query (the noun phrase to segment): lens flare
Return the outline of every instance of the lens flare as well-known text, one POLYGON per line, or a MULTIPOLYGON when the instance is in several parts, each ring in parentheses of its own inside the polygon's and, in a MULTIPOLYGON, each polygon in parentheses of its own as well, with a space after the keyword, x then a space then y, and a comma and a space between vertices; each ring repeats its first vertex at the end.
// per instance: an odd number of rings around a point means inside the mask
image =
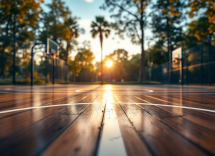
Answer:
POLYGON ((113 63, 113 62, 109 60, 109 61, 106 62, 106 65, 109 67, 111 67, 113 63))

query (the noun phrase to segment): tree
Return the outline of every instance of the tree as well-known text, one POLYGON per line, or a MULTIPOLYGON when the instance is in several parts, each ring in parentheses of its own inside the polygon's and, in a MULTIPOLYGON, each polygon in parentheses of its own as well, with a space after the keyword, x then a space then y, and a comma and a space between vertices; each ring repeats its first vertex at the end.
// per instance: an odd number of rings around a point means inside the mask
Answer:
POLYGON ((47 8, 48 7, 50 11, 48 12, 43 12, 42 15, 42 20, 43 26, 41 31, 40 29, 39 40, 42 41, 44 44, 46 41, 47 37, 51 38, 51 39, 59 44, 61 43, 63 33, 62 32, 65 26, 62 20, 65 21, 68 19, 71 14, 68 7, 65 6, 65 2, 62 2, 62 0, 52 0, 51 4, 47 4, 47 8))
POLYGON ((211 45, 215 45, 215 27, 212 26, 215 26, 214 24, 209 22, 209 18, 207 17, 201 17, 197 20, 195 20, 189 23, 188 26, 189 26, 187 32, 187 33, 190 37, 194 37, 199 41, 204 42, 208 42, 213 44, 211 45))
POLYGON ((202 13, 208 18, 209 22, 210 23, 211 23, 215 24, 214 21, 215 23, 215 1, 213 0, 190 0, 187 6, 187 8, 191 9, 188 11, 187 12, 187 13, 191 19, 192 18, 195 16, 198 16, 200 12, 202 15, 202 13))
POLYGON ((101 82, 103 85, 103 37, 104 39, 103 34, 107 39, 110 34, 111 30, 109 28, 110 26, 108 22, 103 18, 105 17, 100 16, 96 16, 96 20, 94 21, 92 21, 91 25, 91 29, 92 37, 95 38, 98 34, 99 36, 101 47, 101 82))
MULTIPOLYGON (((211 39, 214 35, 215 29, 215 1, 213 0, 190 0, 188 4, 187 3, 187 8, 189 8, 189 10, 185 13, 188 14, 190 18, 193 18, 199 15, 201 15, 201 16, 198 21, 191 22, 190 25, 191 27, 195 27, 195 24, 200 26, 200 25, 206 28, 203 32, 204 33, 200 34, 200 31, 196 30, 195 37, 197 37, 198 40, 201 40, 202 36, 205 40, 205 36, 210 36, 206 38, 210 39, 207 41, 214 45, 215 43, 214 43, 215 41, 211 39), (205 25, 204 23, 205 21, 205 25)), ((201 26, 200 29, 202 28, 201 26)))
MULTIPOLYGON (((128 80, 127 79, 128 72, 129 74, 127 67, 128 69, 128 52, 126 50, 122 49, 119 49, 115 50, 110 54, 106 56, 104 60, 105 62, 109 60, 111 60, 113 62, 113 66, 111 67, 110 67, 112 71, 112 75, 114 76, 111 76, 117 80, 118 81, 119 81, 122 79, 128 80)), ((105 68, 106 72, 110 69, 106 68, 105 68)))
MULTIPOLYGON (((16 37, 18 41, 19 42, 23 42, 28 43, 34 39, 35 35, 34 30, 38 28, 38 25, 39 15, 41 12, 40 4, 43 3, 43 0, 1 0, 0 3, 0 23, 1 27, 0 29, 2 38, 4 36, 10 37, 10 43, 14 42, 14 45, 13 50, 9 51, 14 53, 14 66, 15 64, 15 55, 16 57, 15 48, 16 37), (14 35, 18 33, 17 37, 14 35)), ((5 43, 8 41, 4 41, 2 45, 2 49, 1 49, 0 53, 4 53, 6 48, 11 44, 9 44, 5 43)), ((14 72, 15 74, 15 69, 14 72)))
POLYGON ((68 60, 69 50, 73 49, 73 46, 78 44, 76 40, 76 38, 78 38, 81 32, 82 34, 84 31, 83 29, 79 28, 79 26, 77 22, 77 18, 76 17, 72 18, 70 17, 64 21, 66 22, 64 23, 65 27, 63 30, 63 34, 62 38, 66 41, 67 45, 66 46, 66 62, 68 62, 68 60))
POLYGON ((187 32, 186 32, 182 34, 182 39, 179 43, 179 45, 185 49, 188 49, 193 47, 199 44, 200 44, 200 40, 199 42, 195 36, 189 36, 187 32))
MULTIPOLYGON (((13 45, 13 49, 9 51, 11 52, 9 53, 13 53, 13 68, 12 66, 13 72, 13 82, 15 85, 16 67, 17 69, 16 62, 16 49, 17 51, 16 42, 16 33, 19 33, 18 40, 22 41, 26 41, 28 42, 33 39, 34 35, 35 34, 30 31, 34 31, 38 26, 39 15, 41 11, 40 7, 40 3, 44 2, 41 0, 2 0, 0 2, 0 15, 1 35, 7 36, 11 38, 14 43, 13 45), (25 38, 21 38, 19 37, 26 34, 25 38), (22 39, 24 40, 19 40, 22 39)), ((6 47, 5 41, 2 47, 1 53, 3 53, 12 47, 6 47), (4 49, 9 48, 6 50, 4 49)), ((12 59, 10 58, 5 58, 8 59, 12 59)))
POLYGON ((7 36, 13 33, 14 21, 16 20, 18 25, 19 25, 26 28, 26 26, 30 27, 31 28, 35 28, 36 25, 37 27, 37 22, 39 19, 39 14, 41 13, 40 4, 44 2, 43 0, 37 0, 39 1, 33 0, 1 0, 0 3, 0 24, 5 28, 1 29, 4 33, 3 34, 7 36))
MULTIPOLYGON (((156 4, 153 7, 156 11, 154 15, 153 16, 151 25, 152 27, 152 31, 154 35, 154 37, 158 37, 159 39, 163 44, 166 48, 168 53, 168 60, 171 61, 172 59, 172 50, 177 48, 179 45, 179 43, 182 39, 182 23, 184 20, 184 15, 183 10, 185 7, 184 0, 175 0, 177 1, 169 0, 158 0, 156 4)), ((169 72, 169 78, 171 81, 172 74, 173 73, 169 72)), ((169 63, 169 70, 170 72, 172 67, 169 63)))
POLYGON ((164 50, 163 43, 159 41, 157 42, 146 51, 148 51, 149 59, 150 57, 150 62, 153 62, 153 66, 155 67, 159 65, 168 61, 168 54, 165 49, 164 50))
POLYGON ((132 55, 130 60, 128 60, 127 71, 128 72, 127 79, 129 81, 137 81, 138 79, 138 72, 140 68, 140 62, 139 64, 141 57, 141 55, 139 54, 135 54, 137 55, 132 55))
POLYGON ((89 75, 87 75, 87 72, 91 71, 92 72, 94 70, 93 61, 95 58, 94 54, 93 53, 90 48, 91 47, 85 46, 85 42, 84 45, 84 46, 80 48, 78 48, 78 52, 73 60, 71 58, 69 61, 69 69, 70 73, 73 73, 74 75, 75 76, 81 73, 82 74, 82 78, 81 79, 85 81, 87 81, 87 78, 89 78, 89 75))
POLYGON ((101 8, 105 9, 109 8, 110 12, 112 12, 112 16, 111 17, 115 18, 116 23, 114 26, 117 31, 117 35, 118 33, 122 38, 124 33, 126 33, 130 37, 132 42, 137 44, 141 44, 141 52, 139 81, 141 81, 145 80, 145 61, 144 40, 144 30, 146 26, 147 22, 147 18, 154 12, 148 13, 147 12, 147 8, 150 4, 151 0, 117 0, 119 1, 113 0, 105 0, 105 2, 101 8), (116 14, 114 13, 116 10, 116 14))
POLYGON ((181 25, 184 20, 184 17, 183 10, 185 6, 182 0, 173 1, 171 0, 158 0, 156 4, 153 7, 156 11, 154 15, 153 16, 151 24, 152 30, 154 37, 158 37, 160 41, 162 41, 164 46, 166 47, 169 57, 169 62, 172 58, 172 50, 176 48, 177 48, 179 41, 181 41, 182 37, 181 38, 182 30, 182 25, 181 25))
POLYGON ((128 52, 126 50, 122 49, 116 49, 118 50, 114 50, 113 53, 110 54, 106 57, 109 57, 113 59, 117 62, 120 63, 120 62, 124 62, 128 60, 128 52))

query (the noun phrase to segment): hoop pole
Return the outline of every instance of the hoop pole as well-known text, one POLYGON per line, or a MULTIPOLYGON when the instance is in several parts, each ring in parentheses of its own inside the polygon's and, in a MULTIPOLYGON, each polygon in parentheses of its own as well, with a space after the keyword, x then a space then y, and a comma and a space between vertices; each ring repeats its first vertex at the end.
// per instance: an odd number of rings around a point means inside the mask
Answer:
POLYGON ((33 83, 34 75, 34 55, 33 50, 35 45, 34 45, 31 50, 31 86, 33 86, 33 85, 34 81, 33 83))
POLYGON ((12 46, 14 46, 13 61, 13 85, 17 84, 16 83, 16 61, 15 63, 16 59, 16 37, 15 32, 16 34, 15 30, 16 32, 16 20, 14 15, 14 26, 13 24, 14 28, 13 27, 14 31, 13 35, 14 39, 14 45, 12 46))
POLYGON ((55 79, 54 75, 55 77, 55 69, 54 71, 55 67, 55 59, 53 57, 53 86, 55 83, 54 77, 55 79))
POLYGON ((183 52, 184 52, 182 47, 182 51, 181 64, 181 83, 182 87, 184 83, 183 77, 184 77, 183 64, 183 52))

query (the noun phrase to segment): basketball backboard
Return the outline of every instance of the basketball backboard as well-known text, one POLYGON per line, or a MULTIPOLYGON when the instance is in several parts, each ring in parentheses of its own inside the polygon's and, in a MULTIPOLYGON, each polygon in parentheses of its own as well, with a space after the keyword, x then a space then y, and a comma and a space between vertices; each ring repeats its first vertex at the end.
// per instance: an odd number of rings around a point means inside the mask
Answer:
POLYGON ((182 48, 180 48, 182 47, 178 48, 173 51, 172 52, 172 61, 181 60, 182 56, 182 48))
POLYGON ((47 39, 47 55, 52 55, 53 53, 57 53, 57 56, 59 56, 58 48, 58 44, 52 40, 48 38, 47 39))

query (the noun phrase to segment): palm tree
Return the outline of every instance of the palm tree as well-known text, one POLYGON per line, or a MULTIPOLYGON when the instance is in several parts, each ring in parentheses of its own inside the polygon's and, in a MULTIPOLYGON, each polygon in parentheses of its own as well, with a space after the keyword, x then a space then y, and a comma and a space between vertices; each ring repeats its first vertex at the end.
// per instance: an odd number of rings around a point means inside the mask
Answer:
POLYGON ((67 43, 66 50, 66 61, 68 64, 68 60, 69 50, 73 48, 74 47, 72 46, 77 44, 76 38, 78 38, 80 34, 80 33, 84 33, 84 30, 80 28, 79 29, 79 25, 77 23, 76 17, 72 18, 71 17, 67 19, 64 24, 65 29, 64 30, 63 37, 61 38, 65 39, 66 43, 67 43))
POLYGON ((104 34, 107 39, 110 34, 111 30, 108 28, 110 27, 109 23, 105 20, 103 16, 96 16, 96 21, 92 21, 91 25, 91 29, 92 37, 95 38, 98 34, 99 36, 101 47, 101 82, 103 85, 103 36, 104 34))

